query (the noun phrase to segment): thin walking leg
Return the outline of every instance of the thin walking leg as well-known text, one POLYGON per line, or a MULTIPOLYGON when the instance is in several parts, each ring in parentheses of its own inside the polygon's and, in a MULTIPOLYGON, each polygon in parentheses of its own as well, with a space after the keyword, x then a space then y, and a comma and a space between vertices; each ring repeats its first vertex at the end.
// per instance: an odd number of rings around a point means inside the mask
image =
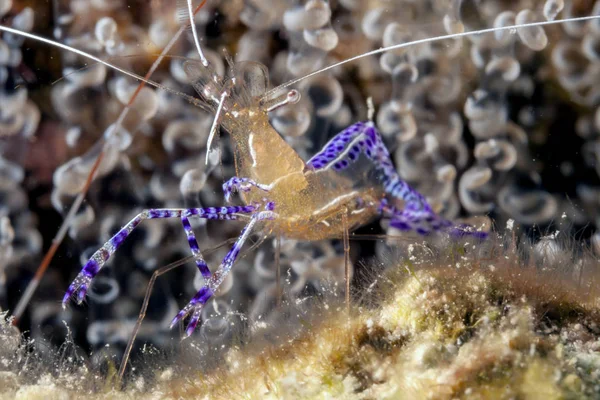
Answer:
POLYGON ((350 310, 350 267, 349 250, 350 252, 349 243, 349 230, 347 217, 347 213, 345 211, 342 215, 343 235, 344 256, 345 272, 345 301, 348 314, 350 310))
POLYGON ((201 288, 185 307, 176 315, 171 324, 171 327, 191 313, 191 317, 187 327, 185 336, 188 337, 192 334, 199 321, 201 312, 204 306, 207 302, 214 294, 230 271, 239 254, 241 249, 248 238, 252 230, 257 222, 266 219, 273 219, 277 216, 273 211, 274 203, 267 203, 267 211, 258 212, 253 215, 250 221, 242 231, 239 237, 231 249, 224 258, 217 270, 213 273, 205 286, 201 288))
POLYGON ((136 227, 145 219, 174 218, 179 218, 193 216, 206 219, 217 220, 237 220, 239 214, 251 214, 256 210, 257 206, 231 206, 218 208, 213 207, 203 208, 181 209, 151 209, 143 211, 135 217, 98 250, 92 256, 68 288, 63 299, 63 307, 65 307, 69 300, 76 294, 76 301, 80 304, 83 300, 92 280, 102 268, 106 262, 117 250, 136 227))
POLYGON ((210 271, 203 257, 194 233, 190 223, 187 217, 183 216, 181 218, 182 222, 188 241, 190 248, 196 264, 200 272, 203 277, 205 282, 210 278, 210 271))
MULTIPOLYGON (((123 356, 121 362, 118 373, 118 383, 122 382, 125 371, 133 345, 147 311, 148 306, 153 287, 158 277, 190 261, 195 256, 190 256, 162 267, 154 271, 149 281, 139 315, 135 325, 123 356)), ((217 250, 223 246, 232 243, 235 239, 230 239, 206 251, 205 253, 209 254, 217 250)))

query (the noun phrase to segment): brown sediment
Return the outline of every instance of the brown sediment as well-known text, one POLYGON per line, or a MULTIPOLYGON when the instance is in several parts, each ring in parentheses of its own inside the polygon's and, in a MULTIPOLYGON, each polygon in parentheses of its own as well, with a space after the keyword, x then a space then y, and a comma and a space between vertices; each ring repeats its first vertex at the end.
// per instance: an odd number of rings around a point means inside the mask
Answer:
POLYGON ((595 398, 599 393, 594 381, 599 374, 600 350, 600 311, 597 291, 581 292, 575 284, 556 274, 552 276, 498 259, 493 266, 466 262, 458 269, 433 263, 423 265, 410 277, 402 267, 391 273, 386 296, 378 308, 357 310, 349 321, 342 312, 335 313, 316 325, 302 337, 275 348, 269 348, 258 354, 241 350, 231 352, 226 367, 206 377, 185 378, 164 384, 172 398, 192 398, 205 394, 212 398, 265 396, 269 398, 473 398, 484 399, 507 398, 595 398), (582 362, 593 366, 584 371, 579 367, 582 362))
MULTIPOLYGON (((255 341, 246 346, 238 346, 228 352, 223 365, 211 371, 164 369, 160 371, 154 366, 156 383, 144 386, 133 380, 123 392, 112 391, 109 386, 86 395, 87 398, 135 398, 142 395, 152 398, 176 399, 183 398, 257 398, 424 399, 569 398, 596 398, 600 393, 596 383, 600 372, 600 308, 598 286, 589 285, 583 291, 577 282, 557 272, 553 263, 547 263, 545 271, 521 265, 503 254, 481 260, 461 250, 459 264, 448 265, 445 261, 456 257, 420 258, 411 264, 409 272, 402 261, 378 278, 385 283, 377 288, 380 294, 371 304, 355 305, 348 316, 341 298, 325 300, 312 310, 310 321, 301 322, 300 333, 289 335, 282 333, 276 343, 266 344, 255 341)), ((58 381, 46 376, 34 384, 9 385, 2 389, 17 396, 34 396, 48 390, 58 396, 78 396, 58 381)), ((20 379, 9 373, 8 380, 20 379)))

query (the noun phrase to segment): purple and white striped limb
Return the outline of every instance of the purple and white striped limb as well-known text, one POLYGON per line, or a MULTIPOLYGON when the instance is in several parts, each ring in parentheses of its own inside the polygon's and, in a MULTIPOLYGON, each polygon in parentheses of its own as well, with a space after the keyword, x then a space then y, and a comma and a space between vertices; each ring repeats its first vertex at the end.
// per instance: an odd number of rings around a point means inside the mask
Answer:
POLYGON ((418 210, 404 209, 400 210, 395 207, 389 205, 386 199, 383 199, 380 206, 380 210, 391 217, 390 226, 404 232, 413 231, 421 235, 428 235, 434 232, 439 231, 448 233, 452 236, 457 237, 469 236, 480 239, 484 239, 488 237, 489 233, 485 231, 479 230, 472 226, 467 224, 457 224, 441 217, 432 211, 428 210, 418 210))
POLYGON ((226 203, 230 202, 231 195, 237 191, 240 192, 249 192, 253 186, 267 192, 271 189, 271 186, 269 185, 260 184, 248 178, 233 177, 226 182, 222 186, 226 203))
POLYGON ((203 257, 191 225, 188 218, 185 216, 181 217, 183 227, 187 237, 188 243, 190 248, 196 264, 199 270, 205 281, 209 279, 211 275, 210 271, 203 257))
POLYGON ((381 174, 381 179, 385 192, 393 198, 402 200, 405 204, 407 209, 431 211, 431 207, 420 193, 413 189, 401 179, 391 161, 390 154, 382 140, 380 135, 372 122, 359 122, 347 128, 336 135, 324 146, 323 150, 315 155, 307 162, 308 166, 312 167, 318 170, 331 168, 337 171, 342 171, 358 160, 360 155, 364 154, 381 174))
POLYGON ((436 214, 423 196, 401 179, 391 161, 390 154, 377 130, 372 122, 359 122, 349 127, 336 135, 324 146, 323 150, 310 159, 307 164, 317 170, 332 168, 336 171, 342 171, 358 160, 360 155, 364 154, 373 164, 380 174, 385 193, 391 198, 404 201, 404 209, 400 210, 388 205, 387 199, 383 199, 380 208, 392 217, 390 225, 402 231, 414 231, 421 235, 427 235, 436 231, 442 231, 447 232, 454 236, 471 236, 482 238, 487 237, 487 232, 480 231, 467 224, 456 224, 443 218, 436 214))
MULTIPOLYGON (((177 218, 181 218, 189 241, 192 252, 196 257, 194 251, 195 247, 199 251, 196 240, 192 233, 193 243, 186 227, 186 220, 189 225, 188 217, 195 217, 212 220, 236 220, 239 214, 252 214, 257 210, 257 206, 253 205, 245 206, 211 207, 203 208, 179 209, 154 209, 144 210, 135 217, 120 230, 107 242, 93 254, 89 261, 85 264, 82 270, 73 281, 67 290, 62 302, 64 308, 69 301, 75 294, 77 303, 80 304, 84 299, 86 293, 90 286, 92 280, 135 228, 144 220, 148 219, 177 218)), ((199 258, 196 259, 198 267, 204 275, 208 269, 204 270, 206 264, 203 266, 198 264, 199 258)))
POLYGON ((187 316, 192 315, 186 329, 186 337, 189 337, 195 329, 200 319, 201 313, 204 306, 216 291, 232 268, 242 248, 252 231, 256 223, 262 220, 267 220, 275 219, 277 215, 273 212, 274 206, 273 202, 268 202, 265 207, 266 211, 258 212, 252 215, 250 222, 245 226, 237 240, 231 249, 224 258, 220 265, 207 282, 181 311, 176 315, 171 324, 171 328, 178 322, 187 316))

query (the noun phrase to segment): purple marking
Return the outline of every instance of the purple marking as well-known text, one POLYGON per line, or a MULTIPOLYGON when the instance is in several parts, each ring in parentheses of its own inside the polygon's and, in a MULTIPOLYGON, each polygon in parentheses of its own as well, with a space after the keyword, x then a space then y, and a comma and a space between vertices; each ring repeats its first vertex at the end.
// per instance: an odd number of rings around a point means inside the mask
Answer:
POLYGON ((419 234, 424 236, 429 234, 431 232, 423 228, 418 228, 417 227, 416 232, 419 234))
POLYGON ((450 234, 455 237, 461 238, 467 236, 471 236, 478 239, 485 239, 489 237, 489 233, 487 232, 475 230, 473 227, 463 224, 461 226, 452 228, 450 231, 450 234))
POLYGON ((391 226, 397 229, 404 231, 409 231, 412 229, 411 226, 406 223, 402 221, 396 220, 392 220, 390 223, 391 226))
POLYGON ((97 274, 101 268, 97 261, 92 258, 85 264, 85 265, 81 272, 83 274, 90 278, 94 278, 97 274))
POLYGON ((200 317, 200 311, 198 310, 194 312, 186 329, 186 335, 187 337, 191 336, 195 329, 199 321, 200 317))
POLYGON ((82 303, 85 298, 86 293, 88 288, 86 284, 82 284, 79 289, 77 295, 77 301, 80 305, 82 303))
POLYGON ((192 313, 190 320, 186 329, 186 336, 190 336, 195 329, 199 321, 201 314, 202 307, 204 306, 213 295, 215 293, 207 286, 203 286, 197 293, 183 309, 178 313, 171 323, 171 327, 175 325, 178 321, 184 318, 188 314, 192 313))
POLYGON ((110 239, 110 243, 114 246, 112 247, 118 248, 128 236, 128 232, 126 228, 123 228, 116 234, 110 239))
POLYGON ((66 291, 62 301, 63 306, 64 308, 72 296, 73 294, 73 289, 71 289, 72 284, 66 291))
POLYGON ((205 286, 199 290, 196 295, 192 298, 191 303, 196 304, 206 304, 206 303, 210 298, 213 294, 212 290, 209 287, 205 286))
POLYGON ((188 242, 189 246, 193 253, 199 251, 199 247, 195 238, 195 237, 191 236, 188 238, 188 242))
POLYGON ((183 227, 185 231, 188 236, 188 243, 193 255, 200 254, 200 258, 195 258, 195 262, 200 272, 205 280, 209 280, 211 275, 209 269, 206 263, 202 257, 200 253, 199 246, 190 223, 187 217, 183 216, 181 218, 183 227))
MULTIPOLYGON (((250 214, 255 212, 256 207, 249 205, 247 206, 241 206, 214 208, 215 207, 187 209, 186 210, 174 209, 148 209, 139 214, 120 230, 105 244, 100 248, 84 266, 79 274, 71 284, 67 290, 63 299, 64 305, 76 292, 78 302, 83 299, 91 281, 98 273, 102 268, 104 264, 114 252, 121 245, 134 229, 138 225, 145 219, 168 218, 179 217, 187 219, 188 216, 198 215, 202 218, 210 219, 229 220, 237 219, 236 213, 250 214)), ((188 243, 192 252, 199 251, 199 247, 188 220, 187 223, 183 222, 184 228, 187 232, 188 226, 191 233, 188 239, 188 243)), ((196 260, 197 265, 204 277, 210 279, 210 271, 203 260, 196 260)))
MULTIPOLYGON (((371 127, 366 130, 366 134, 369 138, 367 142, 368 143, 382 143, 380 140, 379 135, 375 128, 373 127, 371 127)), ((368 145, 371 146, 371 144, 368 145)))
POLYGON ((476 238, 481 239, 485 239, 489 237, 489 233, 488 232, 480 231, 475 231, 470 234, 476 238))

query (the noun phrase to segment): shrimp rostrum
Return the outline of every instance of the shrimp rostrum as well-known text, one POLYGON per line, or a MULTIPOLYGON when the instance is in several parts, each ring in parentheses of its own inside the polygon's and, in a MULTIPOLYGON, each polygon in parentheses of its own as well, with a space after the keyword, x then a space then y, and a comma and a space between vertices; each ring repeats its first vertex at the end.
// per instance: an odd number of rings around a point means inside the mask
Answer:
POLYGON ((209 67, 197 62, 187 61, 185 69, 202 99, 216 114, 211 136, 215 134, 219 125, 230 134, 233 147, 236 175, 223 184, 225 201, 229 202, 234 191, 239 193, 245 205, 183 209, 150 209, 142 211, 111 238, 108 242, 95 252, 69 287, 63 299, 63 306, 74 296, 78 303, 82 302, 93 278, 134 229, 145 219, 180 218, 197 266, 205 281, 205 285, 173 319, 172 326, 187 316, 191 316, 186 331, 187 336, 191 335, 199 322, 202 308, 216 291, 233 266, 244 244, 252 232, 260 231, 266 236, 275 234, 290 238, 309 241, 343 237, 344 233, 368 222, 381 215, 391 217, 390 225, 402 231, 413 231, 422 235, 443 231, 455 236, 469 235, 483 239, 488 233, 463 224, 458 225, 437 215, 421 194, 414 190, 402 180, 391 162, 390 155, 372 121, 356 123, 333 137, 320 152, 307 161, 302 160, 294 150, 270 125, 268 115, 269 110, 297 101, 300 93, 290 90, 283 99, 271 99, 265 93, 268 88, 267 67, 255 62, 244 62, 235 64, 229 77, 221 78, 209 67), (215 220, 244 220, 246 224, 239 237, 216 270, 212 274, 204 260, 189 221, 192 217, 215 220))

